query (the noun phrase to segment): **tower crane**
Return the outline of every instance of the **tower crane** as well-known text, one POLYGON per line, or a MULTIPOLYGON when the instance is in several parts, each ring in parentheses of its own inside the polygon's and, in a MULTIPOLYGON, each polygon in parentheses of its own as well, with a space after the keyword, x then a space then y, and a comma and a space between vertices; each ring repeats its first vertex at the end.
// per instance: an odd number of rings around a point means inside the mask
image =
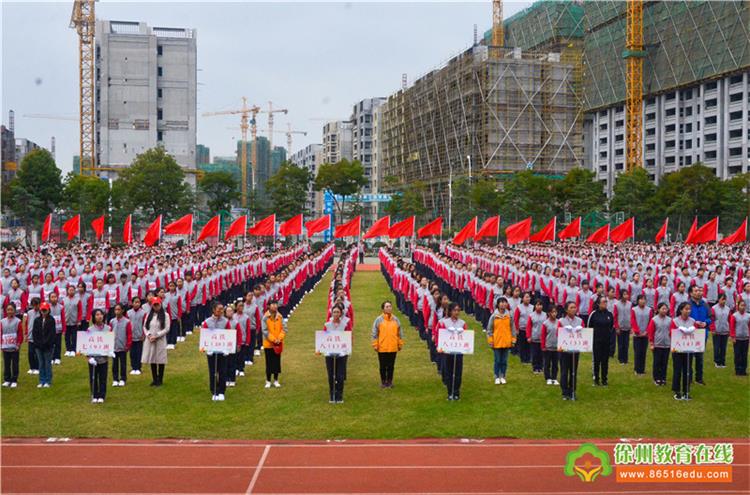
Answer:
POLYGON ((273 109, 273 104, 270 100, 268 103, 268 122, 269 144, 269 148, 272 152, 273 148, 272 140, 273 138, 273 132, 274 122, 273 113, 282 113, 286 115, 288 113, 287 109, 273 109))
MULTIPOLYGON (((273 133, 281 134, 285 134, 287 137, 287 151, 291 154, 292 144, 292 135, 297 134, 305 136, 307 135, 307 131, 295 130, 291 130, 291 124, 287 122, 287 130, 272 130, 273 133)), ((270 129, 257 129, 257 132, 272 134, 270 129)), ((236 130, 236 127, 227 127, 227 129, 236 130)))
POLYGON ((626 169, 630 170, 642 166, 642 115, 643 81, 643 59, 645 55, 643 40, 643 0, 627 0, 626 48, 623 53, 626 63, 626 169))
POLYGON ((493 0, 493 11, 492 34, 492 46, 500 47, 504 47, 504 37, 503 14, 503 7, 502 0, 493 0))
POLYGON ((70 27, 76 29, 79 39, 79 108, 80 118, 79 122, 80 138, 80 165, 82 174, 96 175, 95 128, 95 111, 94 104, 95 86, 94 82, 95 66, 95 0, 74 0, 70 23, 70 27))

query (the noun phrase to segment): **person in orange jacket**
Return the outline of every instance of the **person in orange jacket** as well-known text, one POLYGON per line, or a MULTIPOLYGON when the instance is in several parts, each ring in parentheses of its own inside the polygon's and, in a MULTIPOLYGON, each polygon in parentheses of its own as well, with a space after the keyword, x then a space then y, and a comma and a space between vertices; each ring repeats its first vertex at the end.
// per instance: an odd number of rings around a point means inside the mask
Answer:
POLYGON ((381 382, 381 388, 393 388, 393 378, 396 355, 403 348, 404 342, 402 338, 402 332, 399 319, 393 313, 393 309, 391 301, 385 301, 380 305, 383 313, 374 320, 371 337, 373 349, 378 353, 381 382))

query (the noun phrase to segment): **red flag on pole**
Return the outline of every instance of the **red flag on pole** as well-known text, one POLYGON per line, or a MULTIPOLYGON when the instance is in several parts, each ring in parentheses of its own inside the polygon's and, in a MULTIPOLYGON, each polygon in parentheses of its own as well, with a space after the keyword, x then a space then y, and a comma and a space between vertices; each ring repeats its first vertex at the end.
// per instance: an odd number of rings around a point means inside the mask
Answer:
POLYGON ((532 235, 529 239, 532 242, 540 242, 555 241, 556 225, 556 217, 553 217, 546 226, 536 233, 532 235))
POLYGON ((348 222, 338 226, 336 226, 334 233, 334 238, 355 237, 360 236, 361 228, 361 216, 358 216, 348 222))
POLYGON ((159 215, 152 223, 149 227, 143 239, 143 241, 147 246, 151 246, 155 244, 160 240, 161 236, 162 219, 162 215, 159 215))
POLYGON ((467 223, 455 236, 452 240, 453 244, 462 245, 467 240, 474 237, 476 235, 477 221, 477 217, 475 217, 467 223))
POLYGON ((655 236, 655 241, 657 244, 661 242, 666 236, 668 229, 668 224, 669 218, 667 217, 664 222, 662 226, 655 236))
POLYGON ((91 225, 96 237, 99 241, 103 236, 105 224, 105 216, 103 215, 91 221, 91 225))
POLYGON ((687 240, 684 242, 691 244, 700 244, 718 240, 719 217, 716 217, 695 231, 692 237, 689 241, 687 240))
POLYGON ((312 220, 305 223, 305 227, 307 231, 307 236, 311 237, 317 233, 330 229, 330 215, 327 214, 317 219, 312 220))
POLYGON ((497 237, 499 233, 500 220, 499 216, 493 216, 484 221, 482 225, 478 230, 474 236, 474 239, 477 240, 486 237, 497 237))
POLYGON ((192 235, 193 229, 193 214, 187 214, 179 219, 165 226, 164 230, 165 234, 172 235, 192 235))
POLYGON ((225 240, 238 236, 242 236, 245 234, 247 222, 247 215, 242 215, 233 221, 228 229, 225 234, 225 240))
POLYGON ((576 238, 580 237, 581 233, 581 217, 579 217, 574 220, 568 225, 558 234, 558 238, 561 240, 569 238, 576 238))
POLYGON ((364 239, 368 239, 377 237, 382 236, 386 236, 389 234, 390 224, 390 216, 386 216, 377 220, 368 230, 363 236, 364 239))
POLYGON ((197 241, 201 241, 207 238, 212 237, 218 237, 220 229, 220 216, 218 215, 209 220, 203 227, 200 232, 198 236, 197 241))
POLYGON ((67 236, 67 240, 70 241, 74 238, 80 236, 80 214, 79 214, 66 221, 62 226, 62 230, 66 232, 67 236))
POLYGON ((696 232, 698 228, 697 220, 697 216, 696 216, 690 228, 686 238, 684 242, 688 244, 692 243, 692 239, 696 232))
POLYGON ((610 241, 614 243, 620 243, 626 240, 634 237, 634 217, 632 217, 627 220, 621 224, 612 229, 610 233, 610 241))
POLYGON ((46 218, 43 225, 41 238, 42 236, 42 242, 46 242, 49 240, 51 233, 51 223, 52 215, 50 212, 46 218))
POLYGON ((442 232, 443 217, 439 217, 434 220, 430 222, 422 227, 417 231, 417 236, 420 238, 432 236, 441 236, 442 232))
POLYGON ((586 242, 599 244, 608 242, 610 230, 610 225, 606 224, 591 234, 586 240, 586 242))
POLYGON ((528 240, 530 236, 532 221, 532 217, 525 218, 526 219, 506 227, 505 232, 508 245, 513 245, 528 240))
POLYGON ((248 234, 256 236, 275 236, 275 214, 272 214, 267 217, 259 221, 254 225, 248 229, 248 234))
POLYGON ((408 218, 391 226, 388 232, 388 236, 392 239, 396 239, 402 237, 412 237, 415 232, 415 215, 408 218))
POLYGON ((301 235, 302 233, 303 217, 302 213, 281 223, 279 227, 279 235, 284 236, 301 235))
POLYGON ((130 244, 133 240, 132 227, 132 215, 128 215, 126 218, 123 229, 123 240, 126 244, 130 244))
POLYGON ((732 234, 724 238, 720 242, 720 244, 730 245, 739 243, 746 242, 747 238, 747 228, 748 220, 746 217, 745 219, 738 229, 732 234))

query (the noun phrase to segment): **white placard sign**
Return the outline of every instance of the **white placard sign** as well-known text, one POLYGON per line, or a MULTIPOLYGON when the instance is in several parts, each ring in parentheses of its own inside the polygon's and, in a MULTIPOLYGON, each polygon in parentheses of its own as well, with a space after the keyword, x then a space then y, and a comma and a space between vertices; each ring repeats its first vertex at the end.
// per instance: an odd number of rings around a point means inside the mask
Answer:
POLYGON ((315 331, 315 348, 316 352, 325 355, 350 355, 352 351, 352 332, 346 331, 315 331))
POLYGON ((76 353, 88 356, 109 356, 114 354, 114 332, 110 331, 77 331, 76 353))
POLYGON ((235 330, 214 329, 209 329, 201 328, 200 333, 199 349, 201 352, 212 353, 231 354, 236 352, 236 339, 237 335, 235 330))
POLYGON ((574 328, 567 326, 559 327, 558 338, 558 350, 565 352, 593 352, 593 328, 584 328, 578 327, 574 328))
POLYGON ((11 334, 2 334, 0 347, 3 349, 10 348, 17 348, 17 336, 16 332, 11 334))
POLYGON ((705 329, 691 328, 692 330, 684 331, 679 328, 672 333, 671 338, 671 351, 681 353, 701 353, 705 351, 705 329))
POLYGON ((439 329, 437 348, 439 352, 451 354, 474 354, 474 331, 468 330, 460 332, 456 332, 446 329, 439 329))

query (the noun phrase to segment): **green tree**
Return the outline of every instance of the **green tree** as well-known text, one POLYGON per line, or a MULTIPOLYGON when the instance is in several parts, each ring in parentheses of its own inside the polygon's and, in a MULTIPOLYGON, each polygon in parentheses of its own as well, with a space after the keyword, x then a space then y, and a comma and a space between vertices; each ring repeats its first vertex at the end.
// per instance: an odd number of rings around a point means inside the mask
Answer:
POLYGON ((595 172, 578 167, 570 170, 562 180, 554 182, 553 189, 556 200, 556 209, 558 213, 570 212, 573 217, 581 216, 596 210, 605 210, 606 199, 601 182, 596 181, 595 172))
POLYGON ((750 217, 750 173, 746 173, 721 183, 722 193, 720 196, 720 205, 722 218, 722 229, 726 232, 732 230, 741 223, 745 217, 750 217))
MULTIPOLYGON (((476 215, 472 203, 472 187, 467 177, 461 177, 454 180, 452 184, 452 192, 451 225, 448 225, 448 217, 445 218, 446 225, 446 229, 456 231, 460 229, 476 215)), ((446 213, 448 211, 447 204, 445 210, 446 213)))
POLYGON ((497 183, 493 180, 486 179, 482 178, 472 184, 470 194, 473 207, 477 214, 488 217, 493 216, 498 214, 501 208, 502 202, 501 195, 498 189, 497 183))
POLYGON ((420 180, 410 184, 409 187, 399 193, 393 195, 391 200, 384 208, 385 213, 391 216, 393 221, 399 221, 411 216, 421 217, 426 214, 427 210, 425 203, 426 184, 420 180))
POLYGON ((659 212, 659 216, 669 216, 673 225, 681 232, 683 225, 690 224, 695 216, 711 216, 721 214, 721 195, 727 191, 712 169, 699 163, 692 166, 683 168, 675 172, 664 175, 661 179, 654 198, 654 212, 659 212))
POLYGON ((156 147, 148 150, 136 157, 131 166, 120 172, 118 180, 118 199, 125 210, 139 214, 142 220, 151 220, 159 214, 164 214, 166 220, 175 218, 192 210, 194 198, 190 187, 185 181, 185 175, 183 170, 177 163, 172 156, 168 155, 162 147, 156 147))
POLYGON ((198 187, 205 195, 210 212, 215 213, 221 210, 229 210, 232 203, 240 199, 239 184, 230 172, 221 171, 205 173, 198 182, 198 187))
POLYGON ((610 212, 624 212, 625 218, 636 217, 636 226, 638 237, 644 238, 648 234, 655 233, 661 224, 663 217, 655 206, 655 197, 656 187, 645 169, 640 167, 619 175, 613 188, 613 195, 609 207, 610 212))
POLYGON ((27 242, 30 242, 31 231, 40 229, 45 217, 59 205, 62 198, 62 186, 61 173, 50 153, 45 149, 36 149, 24 156, 15 178, 7 186, 7 197, 3 197, 3 205, 5 209, 15 214, 22 222, 25 227, 27 242))
POLYGON ((343 159, 340 161, 332 164, 328 163, 320 165, 314 184, 315 191, 323 191, 328 190, 335 195, 341 196, 343 201, 339 202, 334 195, 335 208, 339 209, 342 221, 344 218, 344 206, 347 197, 358 194, 364 186, 368 184, 368 180, 364 174, 364 168, 358 160, 350 161, 343 159))
POLYGON ((518 221, 530 216, 538 222, 546 222, 554 213, 553 193, 554 187, 553 181, 545 176, 535 174, 531 171, 524 171, 514 174, 503 186, 503 190, 501 194, 501 216, 510 223, 518 221))
POLYGON ((81 214, 82 218, 82 222, 86 225, 94 218, 106 213, 109 205, 110 195, 110 190, 108 182, 97 177, 91 176, 86 176, 69 173, 65 179, 62 195, 61 207, 68 210, 73 214, 81 214))
POLYGON ((275 211, 279 217, 288 218, 303 212, 308 195, 308 191, 309 185, 312 179, 310 171, 295 164, 290 162, 283 162, 276 173, 267 180, 266 185, 267 190, 275 211))

